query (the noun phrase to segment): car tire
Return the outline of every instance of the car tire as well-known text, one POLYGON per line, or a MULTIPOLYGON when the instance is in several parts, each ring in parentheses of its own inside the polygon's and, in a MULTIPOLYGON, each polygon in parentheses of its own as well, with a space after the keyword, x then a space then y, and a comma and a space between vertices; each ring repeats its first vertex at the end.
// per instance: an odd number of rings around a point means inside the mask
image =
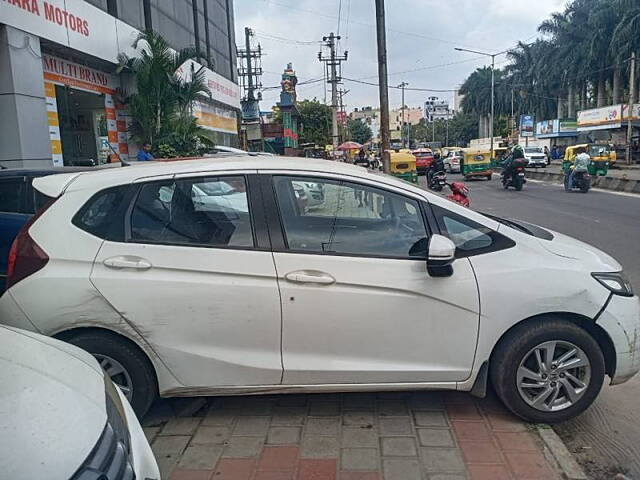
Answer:
MULTIPOLYGON (((490 369, 490 378, 496 392, 507 408, 525 420, 538 423, 552 423, 564 421, 574 417, 586 410, 596 398, 602 386, 605 373, 605 363, 603 354, 596 340, 586 331, 575 324, 557 317, 547 317, 540 320, 524 323, 516 327, 504 338, 499 343, 491 356, 490 369), (519 383, 519 373, 521 365, 529 359, 538 346, 550 344, 552 341, 563 348, 556 347, 554 357, 557 361, 564 351, 576 346, 581 359, 588 361, 589 374, 584 387, 576 399, 556 410, 546 410, 532 406, 530 399, 525 392, 535 392, 535 388, 521 388, 519 383)), ((539 382, 547 382, 547 386, 542 388, 548 388, 555 383, 562 392, 568 391, 564 385, 569 381, 569 373, 575 371, 567 370, 564 378, 554 383, 554 379, 563 374, 557 365, 556 377, 549 374, 546 379, 539 382)), ((558 401, 570 402, 570 398, 566 393, 558 393, 558 401)))
MULTIPOLYGON (((67 342, 79 347, 93 355, 103 367, 108 364, 110 359, 115 360, 119 366, 123 367, 130 380, 132 393, 127 396, 133 409, 139 418, 145 414, 158 394, 157 382, 155 372, 147 356, 133 343, 114 334, 103 332, 88 331, 65 338, 67 342)), ((116 384, 120 383, 117 378, 112 378, 116 384)), ((125 377, 122 373, 120 378, 125 377)))

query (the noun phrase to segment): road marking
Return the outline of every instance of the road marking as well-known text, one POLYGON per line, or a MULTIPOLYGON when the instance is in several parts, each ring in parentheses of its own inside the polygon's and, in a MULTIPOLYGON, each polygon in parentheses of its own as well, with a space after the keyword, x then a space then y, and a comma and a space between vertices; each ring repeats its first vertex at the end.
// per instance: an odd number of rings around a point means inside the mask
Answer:
MULTIPOLYGON (((604 193, 621 196, 629 197, 640 198, 640 195, 635 193, 614 191, 605 189, 601 189, 596 187, 592 187, 591 190, 599 192, 604 193)), ((550 182, 542 180, 527 178, 527 182, 538 183, 554 186, 561 188, 564 188, 564 185, 559 183, 550 182)))

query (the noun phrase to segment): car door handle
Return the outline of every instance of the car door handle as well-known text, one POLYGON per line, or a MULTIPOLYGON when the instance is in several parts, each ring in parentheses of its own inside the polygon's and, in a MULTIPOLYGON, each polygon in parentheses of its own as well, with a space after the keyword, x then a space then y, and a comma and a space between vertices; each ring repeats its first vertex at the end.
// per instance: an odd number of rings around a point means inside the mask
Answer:
POLYGON ((140 257, 134 256, 117 256, 115 257, 111 257, 104 260, 103 263, 106 267, 117 269, 126 269, 147 270, 151 268, 152 264, 148 261, 140 257))
POLYGON ((332 276, 326 273, 320 271, 312 270, 299 270, 297 271, 290 272, 284 275, 285 279, 288 281, 296 283, 311 283, 323 285, 330 285, 335 283, 336 279, 332 276))

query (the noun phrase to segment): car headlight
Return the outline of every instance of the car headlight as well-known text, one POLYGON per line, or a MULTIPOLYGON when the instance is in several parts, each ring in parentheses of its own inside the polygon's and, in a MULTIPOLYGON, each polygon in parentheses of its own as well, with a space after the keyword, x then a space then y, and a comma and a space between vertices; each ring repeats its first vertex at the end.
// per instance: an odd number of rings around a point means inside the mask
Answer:
POLYGON ((613 293, 618 295, 630 297, 634 295, 632 287, 626 276, 621 272, 616 272, 614 273, 592 273, 591 275, 602 285, 613 293))
POLYGON ((72 480, 135 480, 135 475, 131 461, 130 448, 131 442, 124 409, 114 383, 105 375, 105 389, 107 420, 106 425, 98 441, 85 461, 72 478, 72 480))

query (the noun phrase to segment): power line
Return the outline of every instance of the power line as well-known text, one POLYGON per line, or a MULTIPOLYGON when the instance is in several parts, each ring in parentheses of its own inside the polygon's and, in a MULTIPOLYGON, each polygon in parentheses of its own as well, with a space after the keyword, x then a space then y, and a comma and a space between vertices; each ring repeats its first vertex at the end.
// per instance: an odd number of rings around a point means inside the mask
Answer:
MULTIPOLYGON (((404 89, 408 91, 413 91, 436 92, 441 93, 448 92, 455 92, 457 89, 441 89, 419 88, 409 88, 405 87, 404 89)), ((343 80, 357 83, 372 86, 378 87, 379 85, 378 83, 370 82, 354 79, 343 77, 343 80)), ((402 87, 398 86, 389 85, 389 88, 400 89, 402 87)))

